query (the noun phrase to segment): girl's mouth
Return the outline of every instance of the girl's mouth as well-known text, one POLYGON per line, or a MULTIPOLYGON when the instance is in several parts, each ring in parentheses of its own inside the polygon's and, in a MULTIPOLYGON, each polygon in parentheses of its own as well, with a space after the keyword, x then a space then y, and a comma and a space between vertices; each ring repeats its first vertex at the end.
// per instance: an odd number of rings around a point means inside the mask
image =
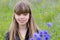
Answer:
POLYGON ((26 20, 18 20, 22 23, 26 20))

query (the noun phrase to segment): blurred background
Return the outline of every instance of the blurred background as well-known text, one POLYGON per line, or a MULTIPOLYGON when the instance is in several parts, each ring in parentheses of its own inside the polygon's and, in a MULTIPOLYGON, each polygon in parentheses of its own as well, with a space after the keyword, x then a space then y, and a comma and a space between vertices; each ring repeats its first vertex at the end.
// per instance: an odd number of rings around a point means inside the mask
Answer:
MULTIPOLYGON (((48 30, 51 36, 51 40, 60 40, 60 0, 27 0, 31 2, 31 7, 32 13, 37 24, 41 30, 48 30)), ((12 21, 12 19, 14 11, 14 7, 17 2, 21 0, 0 0, 0 40, 4 40, 4 33, 9 29, 11 21, 12 21)))

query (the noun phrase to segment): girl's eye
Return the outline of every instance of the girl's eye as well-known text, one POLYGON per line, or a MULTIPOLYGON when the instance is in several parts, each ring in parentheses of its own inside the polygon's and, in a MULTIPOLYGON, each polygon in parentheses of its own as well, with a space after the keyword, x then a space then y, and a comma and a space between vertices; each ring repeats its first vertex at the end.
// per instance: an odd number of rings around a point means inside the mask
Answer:
POLYGON ((16 15, 20 15, 23 14, 25 16, 29 13, 19 13, 16 15))
POLYGON ((17 15, 21 15, 21 13, 16 13, 17 15))
POLYGON ((23 13, 23 15, 27 15, 29 13, 23 13))

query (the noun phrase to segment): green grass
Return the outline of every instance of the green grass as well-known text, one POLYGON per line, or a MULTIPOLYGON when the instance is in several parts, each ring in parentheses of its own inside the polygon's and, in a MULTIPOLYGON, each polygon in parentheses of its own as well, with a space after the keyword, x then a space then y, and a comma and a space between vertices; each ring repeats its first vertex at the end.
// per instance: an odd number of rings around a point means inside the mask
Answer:
MULTIPOLYGON (((48 30, 51 35, 51 40, 60 40, 60 0, 44 0, 46 1, 42 0, 34 0, 36 1, 31 0, 30 3, 31 1, 31 9, 34 16, 34 18, 36 22, 40 29, 44 30, 48 30), (47 22, 51 22, 52 23, 52 27, 50 29, 47 25, 46 26, 47 22)), ((17 0, 1 0, 0 3, 0 40, 4 40, 4 34, 9 28, 10 24, 12 20, 13 13, 14 5, 19 1, 17 0)))

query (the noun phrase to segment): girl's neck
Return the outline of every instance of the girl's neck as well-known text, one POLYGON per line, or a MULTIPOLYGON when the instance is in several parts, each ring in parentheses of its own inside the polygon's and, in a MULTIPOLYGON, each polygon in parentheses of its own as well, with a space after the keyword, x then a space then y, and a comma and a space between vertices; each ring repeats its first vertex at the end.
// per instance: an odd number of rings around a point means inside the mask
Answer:
POLYGON ((22 31, 27 29, 26 25, 19 25, 19 30, 23 30, 22 31))
POLYGON ((19 25, 19 32, 20 34, 24 34, 25 35, 27 31, 27 29, 26 25, 19 25))

